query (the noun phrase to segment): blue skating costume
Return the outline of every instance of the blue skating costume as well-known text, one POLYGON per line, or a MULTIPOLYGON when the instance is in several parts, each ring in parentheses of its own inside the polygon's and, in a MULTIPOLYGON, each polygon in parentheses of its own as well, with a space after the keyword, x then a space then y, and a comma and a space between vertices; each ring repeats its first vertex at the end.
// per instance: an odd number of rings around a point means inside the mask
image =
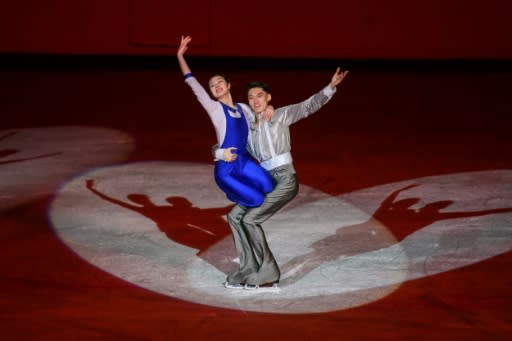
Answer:
POLYGON ((215 180, 217 184, 225 193, 229 200, 246 207, 258 207, 263 203, 265 195, 273 190, 274 186, 273 179, 268 172, 256 163, 247 152, 248 127, 246 113, 242 105, 237 104, 235 109, 213 99, 191 74, 186 74, 185 80, 192 90, 200 103, 207 112, 215 128, 218 145, 222 148, 236 147, 237 159, 231 163, 221 160, 215 161, 215 180))

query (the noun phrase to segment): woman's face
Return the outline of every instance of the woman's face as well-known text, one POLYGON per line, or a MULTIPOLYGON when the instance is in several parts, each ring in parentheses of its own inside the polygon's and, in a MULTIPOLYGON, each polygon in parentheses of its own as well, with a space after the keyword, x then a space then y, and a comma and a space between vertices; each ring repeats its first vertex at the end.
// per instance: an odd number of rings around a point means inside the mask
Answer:
POLYGON ((216 99, 220 98, 229 92, 230 88, 230 84, 226 82, 225 78, 219 75, 212 77, 209 82, 209 87, 210 91, 214 98, 216 98, 216 99))

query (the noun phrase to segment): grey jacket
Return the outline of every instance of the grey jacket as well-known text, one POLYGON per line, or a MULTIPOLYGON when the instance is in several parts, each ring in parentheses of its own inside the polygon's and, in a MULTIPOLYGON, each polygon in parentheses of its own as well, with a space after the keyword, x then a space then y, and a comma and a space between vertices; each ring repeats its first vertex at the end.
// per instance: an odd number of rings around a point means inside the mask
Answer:
MULTIPOLYGON (((337 90, 327 86, 304 101, 299 103, 277 108, 270 122, 263 120, 260 113, 257 117, 244 103, 244 111, 252 113, 248 117, 249 123, 248 151, 260 162, 262 166, 268 170, 287 164, 292 164, 290 135, 289 126, 294 123, 316 112, 330 100, 337 90)), ((223 159, 223 155, 224 149, 219 148, 214 153, 216 160, 223 159)))

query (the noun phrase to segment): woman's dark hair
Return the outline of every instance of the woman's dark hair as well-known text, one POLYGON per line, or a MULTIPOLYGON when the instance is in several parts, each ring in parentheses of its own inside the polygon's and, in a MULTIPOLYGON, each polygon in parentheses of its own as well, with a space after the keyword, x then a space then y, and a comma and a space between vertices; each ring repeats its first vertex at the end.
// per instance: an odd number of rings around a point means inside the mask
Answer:
POLYGON ((214 75, 210 77, 210 80, 215 77, 219 77, 223 78, 226 82, 227 84, 231 84, 231 80, 230 79, 227 75, 223 74, 214 74, 214 75))
POLYGON ((267 83, 266 83, 259 81, 254 81, 250 83, 249 83, 246 88, 247 92, 252 89, 255 88, 260 88, 267 93, 270 93, 270 89, 267 83))

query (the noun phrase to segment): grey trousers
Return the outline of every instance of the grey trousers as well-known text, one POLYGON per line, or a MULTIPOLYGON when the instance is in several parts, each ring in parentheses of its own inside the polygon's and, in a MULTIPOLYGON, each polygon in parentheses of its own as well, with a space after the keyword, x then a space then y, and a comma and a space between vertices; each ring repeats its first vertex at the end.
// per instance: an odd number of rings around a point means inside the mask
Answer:
POLYGON ((271 170, 270 172, 276 182, 276 186, 273 191, 267 194, 262 205, 254 208, 249 208, 239 205, 234 206, 227 216, 229 225, 232 231, 236 250, 240 261, 240 268, 227 276, 227 281, 234 283, 244 283, 258 285, 279 281, 280 277, 280 272, 279 267, 270 249, 261 224, 268 219, 297 195, 298 191, 298 184, 295 172, 292 165, 284 165, 271 170))

